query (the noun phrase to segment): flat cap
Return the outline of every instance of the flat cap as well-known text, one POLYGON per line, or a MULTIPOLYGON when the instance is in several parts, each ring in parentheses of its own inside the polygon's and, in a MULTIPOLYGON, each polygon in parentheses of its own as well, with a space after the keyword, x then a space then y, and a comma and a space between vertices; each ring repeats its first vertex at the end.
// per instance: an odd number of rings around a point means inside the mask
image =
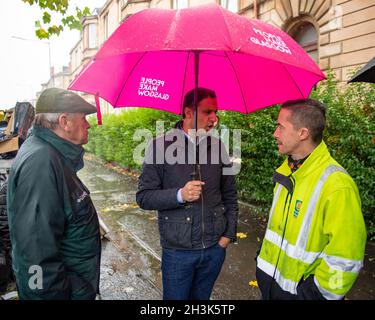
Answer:
POLYGON ((66 90, 58 88, 48 88, 43 91, 39 97, 36 103, 36 114, 41 113, 80 113, 89 114, 96 113, 96 107, 89 103, 77 94, 71 91, 66 90))

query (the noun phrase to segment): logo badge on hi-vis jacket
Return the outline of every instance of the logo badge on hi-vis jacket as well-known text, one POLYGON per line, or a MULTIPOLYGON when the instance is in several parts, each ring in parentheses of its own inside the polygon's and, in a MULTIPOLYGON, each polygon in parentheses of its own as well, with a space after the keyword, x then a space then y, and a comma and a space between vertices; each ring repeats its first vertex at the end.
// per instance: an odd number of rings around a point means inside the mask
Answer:
POLYGON ((295 216, 293 217, 297 217, 301 208, 302 202, 301 200, 296 200, 296 202, 293 215, 295 216))

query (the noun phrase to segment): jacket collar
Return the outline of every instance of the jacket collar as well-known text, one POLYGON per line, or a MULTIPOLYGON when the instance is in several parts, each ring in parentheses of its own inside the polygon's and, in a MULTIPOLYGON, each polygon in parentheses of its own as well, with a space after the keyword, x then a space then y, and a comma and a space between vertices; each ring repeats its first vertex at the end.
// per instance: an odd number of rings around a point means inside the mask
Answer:
POLYGON ((82 168, 83 168, 83 160, 84 150, 81 145, 77 145, 70 142, 66 140, 61 138, 52 131, 38 125, 34 125, 32 132, 32 136, 33 135, 44 141, 49 144, 57 150, 65 160, 67 164, 70 168, 76 172, 82 168))
POLYGON ((315 170, 320 167, 323 163, 329 159, 330 154, 326 145, 323 140, 313 151, 303 163, 297 171, 293 173, 288 165, 288 160, 286 159, 280 167, 275 171, 281 174, 287 176, 292 175, 296 179, 302 178, 310 174, 315 170))
MULTIPOLYGON (((188 143, 193 144, 193 142, 191 138, 189 138, 185 131, 183 129, 183 120, 179 120, 173 128, 166 133, 164 137, 166 141, 175 141, 173 142, 176 147, 185 148, 188 143), (176 139, 177 136, 177 141, 176 139)), ((208 147, 220 143, 220 141, 218 137, 208 135, 200 139, 199 144, 207 145, 208 147)))

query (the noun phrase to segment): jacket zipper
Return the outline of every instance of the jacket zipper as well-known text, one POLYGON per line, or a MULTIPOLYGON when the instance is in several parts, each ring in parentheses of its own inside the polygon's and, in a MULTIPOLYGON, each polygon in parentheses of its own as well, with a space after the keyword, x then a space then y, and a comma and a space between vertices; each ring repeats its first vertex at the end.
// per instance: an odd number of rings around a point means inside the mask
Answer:
MULTIPOLYGON (((288 220, 290 207, 292 201, 293 195, 293 191, 292 193, 288 193, 284 203, 283 215, 283 219, 284 221, 285 209, 287 207, 286 215, 282 236, 282 238, 278 255, 274 270, 274 271, 269 289, 268 297, 272 299, 271 296, 273 283, 275 280, 275 276, 280 257, 283 243, 286 231, 287 224, 288 220)), ((295 186, 295 182, 294 178, 290 175, 290 180, 292 181, 293 185, 293 190, 294 192, 295 186)))

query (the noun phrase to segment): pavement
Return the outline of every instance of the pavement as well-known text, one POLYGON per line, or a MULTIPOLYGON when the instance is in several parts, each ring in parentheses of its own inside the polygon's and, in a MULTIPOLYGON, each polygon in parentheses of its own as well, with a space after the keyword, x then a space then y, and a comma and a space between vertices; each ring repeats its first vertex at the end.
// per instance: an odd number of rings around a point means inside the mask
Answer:
MULTIPOLYGON (((160 267, 160 261, 161 251, 157 226, 157 212, 140 209, 135 202, 135 195, 138 183, 137 174, 121 167, 108 164, 89 154, 85 159, 85 168, 79 172, 79 176, 90 190, 93 201, 101 218, 109 229, 102 241, 102 254, 100 291, 102 300, 162 300, 162 285, 160 267)), ((240 209, 238 227, 238 242, 229 246, 227 250, 227 256, 220 275, 215 285, 212 296, 212 300, 260 300, 260 294, 255 280, 255 264, 254 257, 265 231, 267 220, 266 215, 258 208, 250 206, 244 203, 240 203, 240 209)), ((375 300, 375 246, 374 242, 367 242, 364 265, 356 282, 345 299, 351 300, 375 300)), ((14 284, 8 288, 8 293, 15 290, 14 284)))

